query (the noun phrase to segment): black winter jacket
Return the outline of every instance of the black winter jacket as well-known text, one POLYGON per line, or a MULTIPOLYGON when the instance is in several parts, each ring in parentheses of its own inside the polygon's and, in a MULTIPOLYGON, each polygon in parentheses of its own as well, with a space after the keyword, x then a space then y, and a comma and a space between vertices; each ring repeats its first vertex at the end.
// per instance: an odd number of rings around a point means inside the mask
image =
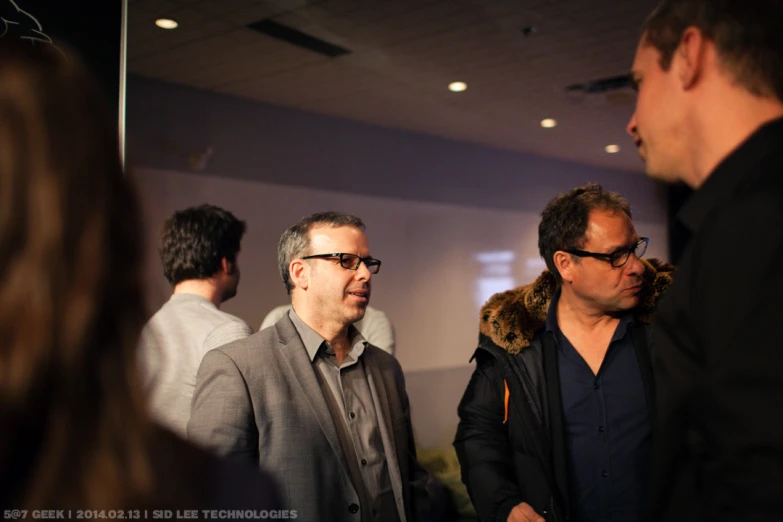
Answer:
MULTIPOLYGON (((526 502, 549 521, 565 521, 569 519, 566 444, 554 341, 544 331, 549 304, 556 289, 555 278, 546 270, 534 283, 493 296, 482 309, 478 347, 473 357, 477 365, 458 409, 460 422, 454 443, 462 470, 462 477, 481 522, 505 522, 512 508, 521 502, 526 502)), ((644 260, 647 269, 643 277, 643 290, 639 304, 634 311, 637 321, 631 332, 644 382, 649 408, 652 413, 654 395, 651 359, 647 349, 648 325, 659 298, 671 282, 673 267, 657 260, 644 260)))

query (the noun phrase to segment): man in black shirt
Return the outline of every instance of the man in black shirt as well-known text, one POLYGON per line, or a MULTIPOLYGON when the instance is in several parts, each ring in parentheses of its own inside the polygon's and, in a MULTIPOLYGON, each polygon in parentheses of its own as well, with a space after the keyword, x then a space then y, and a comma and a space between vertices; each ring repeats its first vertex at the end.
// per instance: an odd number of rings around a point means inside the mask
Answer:
POLYGON ((479 344, 473 357, 477 365, 458 408, 460 420, 454 443, 461 467, 462 477, 482 522, 602 521, 639 522, 645 521, 650 462, 654 387, 648 338, 650 317, 660 296, 670 282, 669 268, 656 260, 643 260, 649 239, 636 234, 628 201, 617 193, 603 191, 599 185, 589 184, 553 198, 544 210, 539 227, 539 250, 549 268, 533 283, 494 295, 481 309, 479 344))
POLYGON ((637 107, 628 127, 650 176, 665 181, 683 181, 696 191, 678 214, 678 225, 688 238, 675 282, 662 303, 653 325, 656 332, 655 368, 658 415, 654 432, 651 521, 708 520, 783 521, 783 353, 778 329, 783 321, 783 271, 779 266, 783 258, 783 45, 783 2, 776 0, 664 0, 647 20, 632 68, 633 79, 638 88, 637 107))

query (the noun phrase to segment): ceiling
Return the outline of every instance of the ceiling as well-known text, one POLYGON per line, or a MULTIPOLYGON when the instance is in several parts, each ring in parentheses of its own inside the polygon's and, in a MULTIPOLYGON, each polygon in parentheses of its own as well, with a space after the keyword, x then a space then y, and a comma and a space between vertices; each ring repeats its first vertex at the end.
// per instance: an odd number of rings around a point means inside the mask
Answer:
POLYGON ((641 23, 657 2, 649 0, 129 0, 128 65, 131 74, 367 123, 621 170, 641 172, 641 162, 623 129, 633 110, 634 94, 628 89, 595 95, 566 93, 566 86, 628 73, 641 23), (248 29, 248 24, 268 18, 352 51, 334 59, 248 29), (172 18, 180 24, 176 30, 159 29, 153 22, 159 18, 172 18), (446 86, 452 81, 464 81, 468 87, 465 92, 451 93, 446 86), (553 129, 542 129, 540 120, 554 117, 559 124, 553 129), (609 144, 620 144, 620 153, 608 155, 603 148, 609 144), (536 28, 528 37, 520 30, 525 27, 536 28))

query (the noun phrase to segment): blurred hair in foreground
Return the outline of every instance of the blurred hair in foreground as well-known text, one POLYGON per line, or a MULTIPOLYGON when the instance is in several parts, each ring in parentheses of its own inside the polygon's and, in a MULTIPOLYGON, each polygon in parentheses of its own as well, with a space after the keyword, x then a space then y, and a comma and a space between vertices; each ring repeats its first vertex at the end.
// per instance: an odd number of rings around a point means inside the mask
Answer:
POLYGON ((120 508, 142 502, 153 488, 150 445, 152 429, 144 411, 144 399, 136 374, 135 347, 144 316, 139 210, 120 165, 117 129, 101 91, 76 55, 62 53, 53 46, 0 38, 0 348, 0 506, 41 508, 120 508))

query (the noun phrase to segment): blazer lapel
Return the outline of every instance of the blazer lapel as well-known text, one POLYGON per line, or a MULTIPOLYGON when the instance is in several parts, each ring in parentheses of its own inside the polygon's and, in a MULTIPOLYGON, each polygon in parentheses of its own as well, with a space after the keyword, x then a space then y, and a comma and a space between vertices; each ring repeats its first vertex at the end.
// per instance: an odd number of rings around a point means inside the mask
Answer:
MULTIPOLYGON (((379 424, 379 428, 386 456, 388 472, 397 507, 400 522, 407 522, 400 467, 389 407, 389 402, 382 374, 371 352, 366 350, 363 357, 366 376, 379 424)), ((404 454, 402 458, 408 458, 404 454)))
POLYGON ((281 321, 276 324, 281 345, 280 352, 286 362, 290 372, 289 376, 291 381, 297 382, 311 410, 339 461, 346 476, 350 475, 345 455, 331 414, 311 361, 303 344, 292 322, 286 316, 285 321, 281 321))

